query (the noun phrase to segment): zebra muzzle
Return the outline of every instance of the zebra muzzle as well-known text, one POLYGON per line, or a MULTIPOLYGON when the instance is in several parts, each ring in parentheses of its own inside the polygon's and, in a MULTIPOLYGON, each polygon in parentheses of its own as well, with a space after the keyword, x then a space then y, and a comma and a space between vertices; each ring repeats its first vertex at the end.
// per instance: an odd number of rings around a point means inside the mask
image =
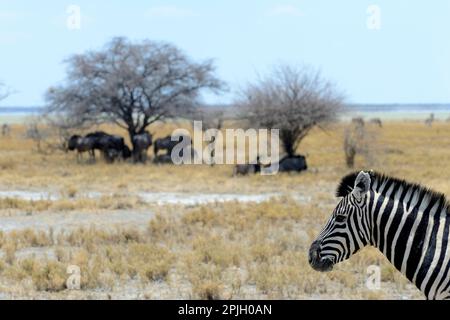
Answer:
POLYGON ((334 266, 333 260, 330 258, 325 257, 321 257, 320 252, 320 242, 316 241, 314 242, 313 242, 309 251, 309 263, 313 269, 317 271, 324 272, 331 271, 333 268, 333 264, 334 266))

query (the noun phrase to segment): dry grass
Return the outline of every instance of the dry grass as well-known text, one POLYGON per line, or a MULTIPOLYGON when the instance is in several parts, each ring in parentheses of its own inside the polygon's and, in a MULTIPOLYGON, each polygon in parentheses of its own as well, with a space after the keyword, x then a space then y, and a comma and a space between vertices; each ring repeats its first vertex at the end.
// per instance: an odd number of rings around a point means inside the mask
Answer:
MULTIPOLYGON (((316 130, 302 142, 300 153, 306 154, 310 171, 300 174, 283 174, 275 176, 254 176, 233 178, 231 166, 161 166, 120 163, 109 165, 100 161, 95 164, 77 163, 74 154, 59 153, 44 155, 36 153, 31 142, 22 138, 23 127, 13 126, 13 138, 0 140, 0 190, 47 190, 59 195, 59 200, 26 201, 10 198, 0 198, 0 216, 10 216, 47 211, 65 214, 75 211, 105 211, 105 227, 81 227, 57 232, 28 229, 0 233, 0 283, 11 284, 16 295, 29 297, 58 298, 76 297, 86 298, 99 297, 96 290, 100 289, 112 295, 133 283, 134 291, 143 292, 143 297, 219 299, 250 298, 343 298, 388 299, 404 297, 422 298, 377 250, 368 248, 338 266, 332 273, 319 274, 309 267, 306 253, 310 243, 328 217, 335 204, 333 193, 338 179, 348 172, 342 150, 344 125, 336 125, 327 132, 316 130), (144 209, 149 206, 130 194, 140 191, 156 191, 214 193, 253 193, 276 192, 284 196, 257 204, 245 204, 233 202, 181 207, 152 207, 156 214, 146 227, 113 227, 107 223, 107 215, 110 211, 144 209), (372 291, 365 287, 366 266, 380 264, 382 273, 382 291, 372 291), (81 290, 77 293, 66 289, 67 265, 76 264, 81 268, 81 290), (101 198, 91 198, 84 196, 93 190, 111 195, 101 198), (296 199, 297 194, 309 196, 310 200, 296 199)), ((385 122, 379 133, 377 146, 373 146, 376 161, 371 168, 422 183, 442 192, 450 194, 450 153, 450 124, 436 123, 431 129, 418 122, 385 122)), ((356 167, 365 168, 364 159, 356 158, 356 167)), ((165 127, 160 136, 171 130, 165 127)))
POLYGON ((303 205, 291 199, 286 198, 255 204, 226 203, 193 208, 180 215, 159 215, 149 222, 147 230, 118 227, 114 230, 104 230, 93 227, 77 229, 53 235, 28 230, 2 234, 3 261, 0 265, 0 278, 17 281, 31 281, 36 292, 69 294, 65 282, 67 278, 66 268, 70 265, 78 265, 81 270, 81 291, 98 289, 109 290, 119 287, 128 281, 138 280, 142 285, 164 283, 176 293, 176 288, 183 287, 187 290, 182 296, 169 295, 170 298, 227 299, 236 298, 304 298, 325 296, 339 298, 378 298, 377 294, 371 292, 365 286, 365 268, 372 263, 382 265, 383 286, 387 288, 395 285, 399 293, 412 294, 404 288, 406 281, 391 270, 391 266, 373 250, 364 250, 349 261, 337 266, 335 271, 327 274, 317 273, 309 267, 306 253, 313 236, 304 230, 317 230, 326 214, 318 206, 307 204, 303 205), (50 249, 45 257, 17 258, 17 254, 21 249, 43 247, 50 249))
POLYGON ((26 212, 28 214, 32 214, 36 212, 50 211, 57 212, 73 211, 112 210, 136 209, 141 208, 146 204, 136 196, 128 196, 125 194, 115 194, 110 196, 102 196, 99 198, 90 198, 86 197, 76 198, 72 196, 66 197, 56 200, 24 200, 14 197, 10 197, 0 198, 0 209, 5 212, 18 211, 26 212))
MULTIPOLYGON (((136 165, 125 163, 110 165, 99 160, 96 164, 77 163, 75 154, 59 152, 49 155, 43 155, 36 152, 31 141, 23 139, 23 127, 17 124, 13 129, 13 138, 0 139, 0 167, 0 189, 30 189, 34 190, 49 189, 71 198, 78 194, 92 190, 108 192, 159 191, 182 191, 203 192, 207 191, 226 192, 268 192, 279 191, 288 192, 292 190, 292 186, 307 186, 313 182, 322 185, 336 182, 347 171, 342 150, 344 125, 336 125, 328 131, 315 130, 302 142, 299 152, 307 155, 310 171, 301 175, 292 175, 284 174, 276 177, 258 176, 230 179, 233 169, 228 165, 218 165, 212 168, 208 166, 170 166, 136 165), (203 183, 189 183, 199 180, 203 183)), ((434 159, 438 160, 450 158, 450 125, 446 123, 437 123, 430 128, 425 126, 420 122, 386 122, 383 128, 379 130, 377 146, 374 147, 375 161, 371 168, 407 178, 411 180, 422 182, 443 192, 450 193, 450 187, 447 182, 450 175, 449 164, 441 160, 438 166, 430 165, 434 159)), ((154 132, 159 132, 158 136, 167 135, 174 126, 162 128, 150 128, 154 132)), ((367 166, 364 159, 356 158, 357 169, 367 166)), ((124 132, 103 127, 106 131, 118 133, 125 136, 124 132)))

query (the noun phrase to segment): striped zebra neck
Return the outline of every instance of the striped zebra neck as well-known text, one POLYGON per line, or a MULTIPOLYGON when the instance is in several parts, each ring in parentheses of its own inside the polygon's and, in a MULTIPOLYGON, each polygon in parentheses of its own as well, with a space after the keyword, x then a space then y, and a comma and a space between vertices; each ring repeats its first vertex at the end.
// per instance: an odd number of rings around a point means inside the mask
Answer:
POLYGON ((450 243, 449 234, 450 214, 449 205, 444 195, 433 191, 420 185, 411 183, 398 179, 375 173, 371 173, 371 189, 368 194, 368 222, 371 233, 370 243, 381 251, 393 265, 421 290, 429 299, 442 298, 450 298, 450 276, 449 272, 450 262, 450 243))

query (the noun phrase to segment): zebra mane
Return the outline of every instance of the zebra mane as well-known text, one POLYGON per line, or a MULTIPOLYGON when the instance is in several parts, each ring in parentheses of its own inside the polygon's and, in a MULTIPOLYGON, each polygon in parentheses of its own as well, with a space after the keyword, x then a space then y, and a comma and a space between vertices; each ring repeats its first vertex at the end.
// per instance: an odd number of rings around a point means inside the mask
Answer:
MULTIPOLYGON (((417 183, 413 183, 397 178, 373 171, 369 171, 371 179, 371 189, 374 185, 375 180, 378 187, 384 184, 386 185, 380 193, 384 196, 393 184, 395 189, 402 187, 405 190, 411 190, 418 192, 421 197, 428 198, 431 202, 438 203, 440 208, 446 208, 446 212, 450 212, 450 204, 443 193, 437 192, 429 188, 417 183)), ((336 191, 336 197, 345 197, 353 190, 355 181, 360 171, 349 174, 343 177, 336 191)))

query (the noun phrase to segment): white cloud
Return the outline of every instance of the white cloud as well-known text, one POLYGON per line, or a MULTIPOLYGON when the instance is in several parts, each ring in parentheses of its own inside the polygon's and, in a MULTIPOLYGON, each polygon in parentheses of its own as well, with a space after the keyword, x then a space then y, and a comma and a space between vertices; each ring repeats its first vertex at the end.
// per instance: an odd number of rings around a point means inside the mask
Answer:
POLYGON ((279 5, 272 8, 267 12, 269 16, 283 16, 300 17, 304 15, 302 11, 295 6, 293 5, 279 5))
POLYGON ((149 8, 146 12, 146 16, 151 17, 175 18, 188 17, 198 16, 197 15, 194 11, 184 8, 172 5, 168 5, 166 6, 158 6, 149 8))

